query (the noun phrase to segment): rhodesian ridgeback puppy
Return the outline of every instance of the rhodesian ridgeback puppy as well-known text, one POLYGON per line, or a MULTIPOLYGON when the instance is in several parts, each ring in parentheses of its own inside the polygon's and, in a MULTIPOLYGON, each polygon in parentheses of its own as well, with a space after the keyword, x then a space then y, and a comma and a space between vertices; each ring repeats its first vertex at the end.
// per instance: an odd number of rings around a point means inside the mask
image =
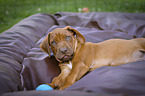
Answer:
POLYGON ((76 30, 68 26, 64 28, 58 28, 48 34, 41 44, 40 47, 42 50, 50 55, 50 47, 55 57, 59 62, 59 64, 61 71, 60 75, 57 77, 55 77, 49 85, 55 89, 63 90, 71 85, 81 78, 84 74, 97 68, 104 66, 117 66, 123 64, 132 62, 142 60, 145 54, 145 39, 143 38, 133 39, 129 40, 119 39, 112 39, 108 40, 98 43, 85 42, 85 39, 83 35, 76 30))

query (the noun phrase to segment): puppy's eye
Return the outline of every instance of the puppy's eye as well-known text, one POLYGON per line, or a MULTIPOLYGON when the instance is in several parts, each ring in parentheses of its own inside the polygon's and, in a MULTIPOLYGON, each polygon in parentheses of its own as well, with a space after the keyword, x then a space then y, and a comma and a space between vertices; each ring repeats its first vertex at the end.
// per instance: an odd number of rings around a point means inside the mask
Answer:
POLYGON ((54 41, 52 41, 51 44, 54 45, 57 43, 54 41))
POLYGON ((70 40, 71 36, 66 36, 66 40, 70 40))

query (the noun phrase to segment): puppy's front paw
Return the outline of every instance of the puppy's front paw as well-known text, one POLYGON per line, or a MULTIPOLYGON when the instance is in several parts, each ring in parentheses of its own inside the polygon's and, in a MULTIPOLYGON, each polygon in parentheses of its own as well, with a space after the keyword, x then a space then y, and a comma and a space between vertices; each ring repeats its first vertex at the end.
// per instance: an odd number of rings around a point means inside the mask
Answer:
POLYGON ((45 83, 50 86, 54 89, 57 89, 58 87, 58 85, 53 83, 47 84, 49 83, 45 83))
POLYGON ((47 85, 49 85, 54 89, 58 89, 63 86, 64 82, 62 79, 63 78, 57 77, 56 77, 51 81, 53 82, 47 85))

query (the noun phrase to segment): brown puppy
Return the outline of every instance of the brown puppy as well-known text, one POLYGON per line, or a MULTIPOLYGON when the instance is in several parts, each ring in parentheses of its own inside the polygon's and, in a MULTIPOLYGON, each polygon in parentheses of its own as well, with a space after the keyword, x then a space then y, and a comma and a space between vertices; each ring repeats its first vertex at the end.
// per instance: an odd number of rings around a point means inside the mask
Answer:
POLYGON ((129 40, 119 39, 112 39, 104 41, 105 42, 95 43, 85 42, 85 37, 76 30, 68 26, 64 28, 58 28, 48 34, 47 36, 41 44, 40 47, 42 50, 50 55, 50 46, 53 53, 56 58, 60 63, 59 64, 61 71, 60 75, 59 76, 54 78, 52 82, 53 83, 48 84, 54 88, 58 87, 57 88, 60 90, 62 90, 68 87, 74 83, 82 77, 86 72, 91 71, 99 67, 106 66, 116 66, 127 63, 142 60, 145 52, 145 39, 143 38, 133 39, 129 40))

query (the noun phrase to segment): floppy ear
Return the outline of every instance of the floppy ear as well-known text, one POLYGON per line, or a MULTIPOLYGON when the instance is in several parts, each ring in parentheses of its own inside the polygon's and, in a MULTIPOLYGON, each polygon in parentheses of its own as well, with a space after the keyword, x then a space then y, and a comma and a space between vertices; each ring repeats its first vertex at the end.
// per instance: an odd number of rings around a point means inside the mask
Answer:
POLYGON ((47 37, 44 39, 40 45, 41 50, 48 54, 50 58, 51 55, 49 45, 50 47, 49 43, 50 33, 48 33, 47 37))
POLYGON ((85 44, 85 38, 80 32, 75 29, 70 27, 71 26, 67 26, 63 29, 69 30, 67 31, 72 31, 76 36, 77 40, 82 44, 85 44))

